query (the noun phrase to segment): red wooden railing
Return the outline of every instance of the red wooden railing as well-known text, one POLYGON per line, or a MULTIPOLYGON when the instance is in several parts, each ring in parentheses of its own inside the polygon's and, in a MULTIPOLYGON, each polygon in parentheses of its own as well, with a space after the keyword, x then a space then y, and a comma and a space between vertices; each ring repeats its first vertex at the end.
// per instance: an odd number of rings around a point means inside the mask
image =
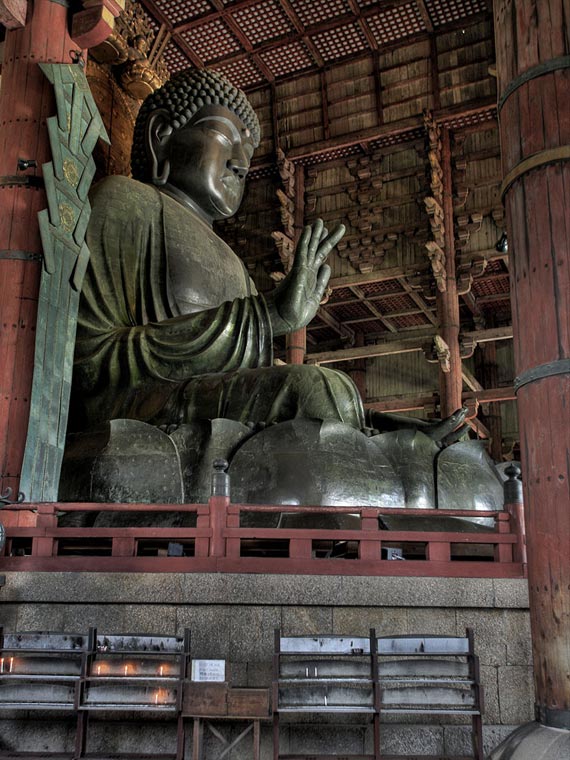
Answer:
POLYGON ((217 572, 470 577, 525 577, 526 571, 521 505, 507 505, 505 511, 477 511, 477 517, 493 518, 496 527, 480 532, 437 531, 437 522, 440 517, 474 517, 471 510, 401 510, 365 507, 328 507, 260 506, 233 504, 225 496, 212 496, 207 504, 182 505, 116 504, 26 504, 10 505, 0 511, 7 537, 4 556, 0 557, 0 570, 55 571, 217 572), (164 513, 195 514, 196 527, 61 527, 58 519, 61 513, 164 513), (356 529, 317 528, 245 527, 243 513, 264 515, 296 514, 300 515, 355 514, 356 529), (379 527, 379 517, 396 515, 433 517, 433 530, 384 530, 379 527), (404 561, 383 558, 382 550, 388 547, 402 549, 404 561), (178 552, 185 556, 167 556, 178 552))

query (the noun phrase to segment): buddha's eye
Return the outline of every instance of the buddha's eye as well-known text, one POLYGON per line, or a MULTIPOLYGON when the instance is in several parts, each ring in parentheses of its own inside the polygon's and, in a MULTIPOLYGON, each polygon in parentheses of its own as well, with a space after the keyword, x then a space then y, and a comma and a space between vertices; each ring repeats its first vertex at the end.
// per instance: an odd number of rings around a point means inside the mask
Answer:
POLYGON ((229 146, 233 146, 233 142, 230 136, 222 128, 218 128, 214 126, 208 126, 207 131, 213 134, 216 138, 220 139, 229 146))

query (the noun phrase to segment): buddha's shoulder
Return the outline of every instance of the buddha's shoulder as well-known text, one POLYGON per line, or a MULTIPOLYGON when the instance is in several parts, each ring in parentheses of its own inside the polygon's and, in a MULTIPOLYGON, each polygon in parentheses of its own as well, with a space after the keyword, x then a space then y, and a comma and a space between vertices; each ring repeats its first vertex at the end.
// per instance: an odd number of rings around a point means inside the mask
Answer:
POLYGON ((160 209, 159 195, 156 189, 152 186, 124 176, 116 175, 111 175, 98 182, 93 188, 90 194, 90 198, 94 213, 99 208, 104 208, 108 214, 114 209, 122 215, 130 209, 134 213, 142 213, 146 215, 152 208, 160 209))

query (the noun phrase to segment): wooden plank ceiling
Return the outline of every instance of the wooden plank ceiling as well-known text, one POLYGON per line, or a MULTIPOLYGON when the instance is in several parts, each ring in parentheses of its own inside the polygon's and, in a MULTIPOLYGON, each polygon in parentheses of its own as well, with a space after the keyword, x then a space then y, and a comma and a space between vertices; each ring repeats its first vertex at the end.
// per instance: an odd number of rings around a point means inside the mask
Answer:
POLYGON ((508 256, 494 247, 503 230, 502 210, 498 196, 501 174, 495 103, 494 54, 492 0, 141 0, 154 28, 171 34, 163 56, 171 74, 191 64, 219 69, 235 84, 247 91, 260 116, 263 140, 252 168, 249 191, 239 216, 222 226, 222 233, 240 254, 262 290, 270 288, 283 270, 283 260, 270 234, 287 226, 287 197, 280 206, 275 197, 299 164, 305 167, 305 220, 321 216, 328 222, 343 221, 348 227, 343 246, 333 260, 332 293, 308 329, 308 355, 336 350, 340 360, 348 359, 352 347, 413 337, 425 342, 438 331, 435 309, 436 284, 424 244, 430 239, 430 221, 423 202, 429 191, 430 162, 424 112, 429 111, 440 126, 452 130, 455 229, 462 329, 464 333, 501 328, 507 336, 510 324, 508 256))

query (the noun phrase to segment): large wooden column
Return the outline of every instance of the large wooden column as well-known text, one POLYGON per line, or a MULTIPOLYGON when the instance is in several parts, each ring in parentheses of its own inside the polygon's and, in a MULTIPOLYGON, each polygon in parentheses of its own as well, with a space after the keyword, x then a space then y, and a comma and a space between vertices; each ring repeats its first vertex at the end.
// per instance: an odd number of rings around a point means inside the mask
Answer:
MULTIPOLYGON (((295 244, 297 244, 302 233, 304 222, 305 178, 304 167, 301 163, 295 167, 294 206, 294 214, 295 244)), ((286 338, 286 362, 289 364, 303 364, 306 353, 306 326, 301 329, 287 335, 286 338)))
POLYGON ((445 263, 446 285, 445 290, 437 292, 437 311, 440 328, 440 334, 449 349, 449 371, 444 372, 440 368, 440 394, 441 418, 448 417, 462 406, 462 377, 459 339, 460 321, 456 274, 453 205, 452 167, 451 162, 451 140, 449 130, 444 128, 441 135, 442 147, 441 154, 443 194, 443 207, 445 235, 445 263))
POLYGON ((563 0, 536 0, 531 1, 494 0, 500 126, 504 179, 502 190, 507 216, 507 229, 509 241, 516 380, 524 490, 537 720, 545 726, 570 729, 570 72, 568 55, 570 35, 568 4, 563 0))
POLYGON ((55 111, 52 87, 39 69, 39 62, 70 62, 69 52, 77 47, 67 34, 68 10, 65 5, 51 0, 37 0, 28 3, 25 27, 8 31, 6 35, 0 94, 0 292, 0 428, 0 487, 3 492, 8 485, 17 491, 27 429, 32 378, 37 304, 42 251, 36 214, 47 205, 41 177, 41 165, 50 158, 46 121, 55 111), (18 166, 19 158, 37 162, 37 169, 18 166))

